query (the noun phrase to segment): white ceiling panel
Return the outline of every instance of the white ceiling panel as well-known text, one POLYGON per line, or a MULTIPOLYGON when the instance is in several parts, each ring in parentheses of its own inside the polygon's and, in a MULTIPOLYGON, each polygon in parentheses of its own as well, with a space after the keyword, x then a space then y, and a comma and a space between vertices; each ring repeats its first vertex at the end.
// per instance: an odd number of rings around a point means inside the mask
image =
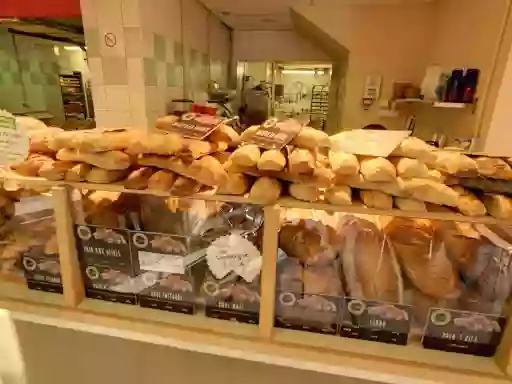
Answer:
POLYGON ((404 3, 434 1, 432 0, 201 0, 203 4, 222 20, 225 24, 234 29, 239 30, 276 30, 289 29, 293 28, 289 12, 290 7, 305 5, 313 5, 326 6, 343 3, 351 4, 388 4, 393 5, 404 3))

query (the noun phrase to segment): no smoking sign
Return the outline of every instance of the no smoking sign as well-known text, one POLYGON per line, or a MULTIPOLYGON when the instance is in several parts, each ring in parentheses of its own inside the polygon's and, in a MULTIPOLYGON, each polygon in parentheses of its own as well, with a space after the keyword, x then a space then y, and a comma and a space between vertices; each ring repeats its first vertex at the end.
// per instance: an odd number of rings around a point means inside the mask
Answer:
POLYGON ((117 43, 117 39, 114 33, 109 32, 104 35, 104 41, 107 47, 115 47, 117 43))

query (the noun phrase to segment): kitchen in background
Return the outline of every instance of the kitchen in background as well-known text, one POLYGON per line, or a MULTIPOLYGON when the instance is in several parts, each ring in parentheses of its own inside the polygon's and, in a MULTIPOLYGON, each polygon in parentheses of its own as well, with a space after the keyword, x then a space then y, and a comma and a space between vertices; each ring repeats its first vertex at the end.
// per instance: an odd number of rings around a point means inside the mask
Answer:
POLYGON ((43 21, 39 19, 2 19, 0 26, 0 66, 2 70, 0 76, 0 108, 5 109, 16 115, 34 116, 49 124, 61 126, 68 129, 88 128, 94 125, 94 116, 90 89, 90 74, 87 64, 86 51, 83 40, 83 31, 80 19, 47 19, 43 21))

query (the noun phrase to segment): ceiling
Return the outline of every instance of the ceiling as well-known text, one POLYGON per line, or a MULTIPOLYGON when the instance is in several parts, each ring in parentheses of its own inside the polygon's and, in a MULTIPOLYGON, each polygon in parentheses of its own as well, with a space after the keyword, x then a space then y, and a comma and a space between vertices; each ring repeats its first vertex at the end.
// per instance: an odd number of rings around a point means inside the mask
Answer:
POLYGON ((426 2, 434 0, 200 0, 203 4, 222 20, 225 24, 234 29, 239 30, 288 30, 293 28, 289 10, 292 6, 311 5, 322 5, 327 6, 331 3, 339 3, 343 2, 347 3, 382 4, 395 4, 403 2, 426 2))

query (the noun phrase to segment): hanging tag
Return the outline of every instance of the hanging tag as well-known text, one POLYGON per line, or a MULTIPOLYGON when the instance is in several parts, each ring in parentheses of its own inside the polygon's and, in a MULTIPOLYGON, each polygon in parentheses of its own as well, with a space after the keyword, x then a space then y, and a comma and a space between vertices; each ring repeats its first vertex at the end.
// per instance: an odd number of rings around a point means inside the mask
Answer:
POLYGON ((261 268, 261 255, 258 249, 248 240, 236 234, 231 234, 217 239, 208 247, 206 257, 208 265, 212 273, 217 279, 221 279, 233 271, 247 282, 251 282, 259 275, 261 268))

